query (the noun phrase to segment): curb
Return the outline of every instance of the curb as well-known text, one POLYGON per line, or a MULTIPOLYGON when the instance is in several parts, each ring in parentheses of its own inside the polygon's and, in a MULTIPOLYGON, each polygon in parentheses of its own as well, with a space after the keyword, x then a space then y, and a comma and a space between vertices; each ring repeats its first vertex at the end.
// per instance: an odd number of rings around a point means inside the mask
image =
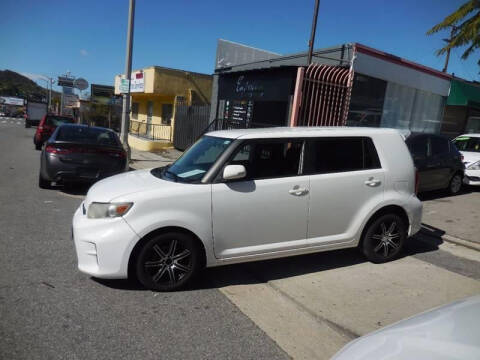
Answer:
POLYGON ((480 244, 475 243, 471 241, 460 239, 447 234, 442 235, 442 239, 451 243, 462 246, 466 247, 473 250, 480 251, 480 244))

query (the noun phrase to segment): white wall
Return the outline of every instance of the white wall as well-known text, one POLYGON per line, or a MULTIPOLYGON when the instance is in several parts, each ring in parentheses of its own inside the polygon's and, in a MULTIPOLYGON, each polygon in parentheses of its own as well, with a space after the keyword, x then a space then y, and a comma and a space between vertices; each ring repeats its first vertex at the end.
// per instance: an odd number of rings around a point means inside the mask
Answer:
POLYGON ((369 55, 358 52, 356 52, 357 57, 354 62, 354 71, 358 73, 367 75, 376 78, 429 92, 443 96, 448 96, 450 87, 450 80, 445 79, 417 70, 404 66, 389 62, 385 60, 369 55))

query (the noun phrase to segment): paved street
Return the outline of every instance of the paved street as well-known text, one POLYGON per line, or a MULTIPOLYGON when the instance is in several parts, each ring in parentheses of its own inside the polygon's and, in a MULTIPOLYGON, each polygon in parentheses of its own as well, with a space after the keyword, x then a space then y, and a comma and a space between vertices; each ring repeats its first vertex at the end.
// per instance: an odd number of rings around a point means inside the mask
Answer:
POLYGON ((212 285, 211 277, 205 276, 194 290, 165 294, 146 291, 126 282, 102 282, 93 280, 77 271, 74 248, 70 235, 71 218, 76 207, 80 204, 84 189, 40 190, 38 184, 39 152, 34 150, 32 139, 35 128, 31 129, 0 119, 0 164, 2 171, 0 178, 0 230, 0 359, 163 359, 250 358, 284 359, 289 357, 273 341, 212 285))
MULTIPOLYGON (((0 179, 0 359, 85 359, 89 358, 122 359, 206 359, 285 359, 291 357, 298 359, 327 359, 352 339, 419 312, 480 292, 480 252, 441 240, 445 231, 450 234, 448 218, 460 222, 454 229, 466 226, 461 221, 464 215, 456 209, 464 203, 477 212, 480 206, 476 190, 457 197, 443 199, 441 194, 429 194, 426 198, 426 225, 421 234, 408 241, 405 256, 394 262, 378 265, 367 262, 355 249, 343 250, 310 255, 209 269, 204 272, 193 289, 174 293, 156 293, 143 290, 131 282, 95 280, 77 271, 75 252, 70 236, 71 216, 85 194, 86 188, 59 188, 41 191, 37 184, 39 152, 34 150, 32 139, 35 128, 25 130, 22 123, 0 119, 0 163, 3 170, 0 179), (450 201, 446 208, 442 204, 445 199, 450 201)), ((477 221, 471 224, 470 234, 480 234, 480 226, 477 221)))

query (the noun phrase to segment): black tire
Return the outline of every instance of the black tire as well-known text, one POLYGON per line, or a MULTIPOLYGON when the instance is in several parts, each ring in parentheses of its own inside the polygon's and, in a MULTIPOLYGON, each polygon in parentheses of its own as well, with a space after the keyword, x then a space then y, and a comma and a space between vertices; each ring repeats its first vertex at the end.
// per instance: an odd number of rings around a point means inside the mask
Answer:
POLYGON ((361 243, 362 250, 365 256, 373 263, 383 263, 395 259, 401 252, 407 236, 407 228, 402 218, 396 214, 391 213, 379 216, 368 225, 361 243))
POLYGON ((35 144, 35 149, 37 150, 41 150, 42 149, 42 145, 40 144, 35 144))
POLYGON ((30 128, 31 126, 30 122, 27 120, 25 120, 25 128, 30 128))
POLYGON ((51 182, 44 178, 40 172, 39 177, 39 187, 43 189, 49 189, 51 186, 51 182))
POLYGON ((171 232, 151 237, 141 248, 136 258, 136 272, 137 278, 142 285, 149 289, 159 291, 173 291, 178 290, 186 286, 198 273, 202 265, 201 258, 201 250, 197 241, 187 234, 176 232, 171 232))
POLYGON ((461 190, 462 188, 463 178, 461 173, 455 173, 451 180, 450 180, 447 191, 450 195, 454 195, 458 194, 461 190))

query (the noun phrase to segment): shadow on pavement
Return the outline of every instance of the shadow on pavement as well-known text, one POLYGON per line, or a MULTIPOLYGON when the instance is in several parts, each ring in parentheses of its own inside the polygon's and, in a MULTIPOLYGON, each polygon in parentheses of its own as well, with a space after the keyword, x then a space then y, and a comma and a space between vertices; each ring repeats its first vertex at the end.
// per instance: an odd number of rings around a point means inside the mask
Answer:
POLYGON ((93 184, 83 183, 72 183, 70 184, 61 184, 53 186, 52 185, 52 189, 57 190, 66 194, 71 195, 86 195, 89 189, 92 185, 93 184))
MULTIPOLYGON (((456 195, 452 195, 447 192, 448 191, 442 190, 438 190, 425 192, 418 194, 418 198, 422 201, 436 200, 443 201, 438 199, 440 199, 455 196, 478 192, 480 189, 480 187, 469 186, 464 184, 460 192, 456 195)), ((444 200, 444 201, 449 202, 450 200, 446 199, 448 200, 444 200)))
MULTIPOLYGON (((351 248, 283 258, 209 268, 203 270, 194 282, 185 291, 213 289, 234 285, 245 285, 265 283, 269 281, 304 275, 361 264, 367 261, 361 252, 355 248, 351 248)), ((407 240, 401 258, 438 250, 438 246, 443 242, 441 237, 445 232, 424 224, 421 232, 414 237, 407 240)), ((108 280, 91 278, 96 282, 110 288, 124 290, 146 290, 135 280, 108 280)))

